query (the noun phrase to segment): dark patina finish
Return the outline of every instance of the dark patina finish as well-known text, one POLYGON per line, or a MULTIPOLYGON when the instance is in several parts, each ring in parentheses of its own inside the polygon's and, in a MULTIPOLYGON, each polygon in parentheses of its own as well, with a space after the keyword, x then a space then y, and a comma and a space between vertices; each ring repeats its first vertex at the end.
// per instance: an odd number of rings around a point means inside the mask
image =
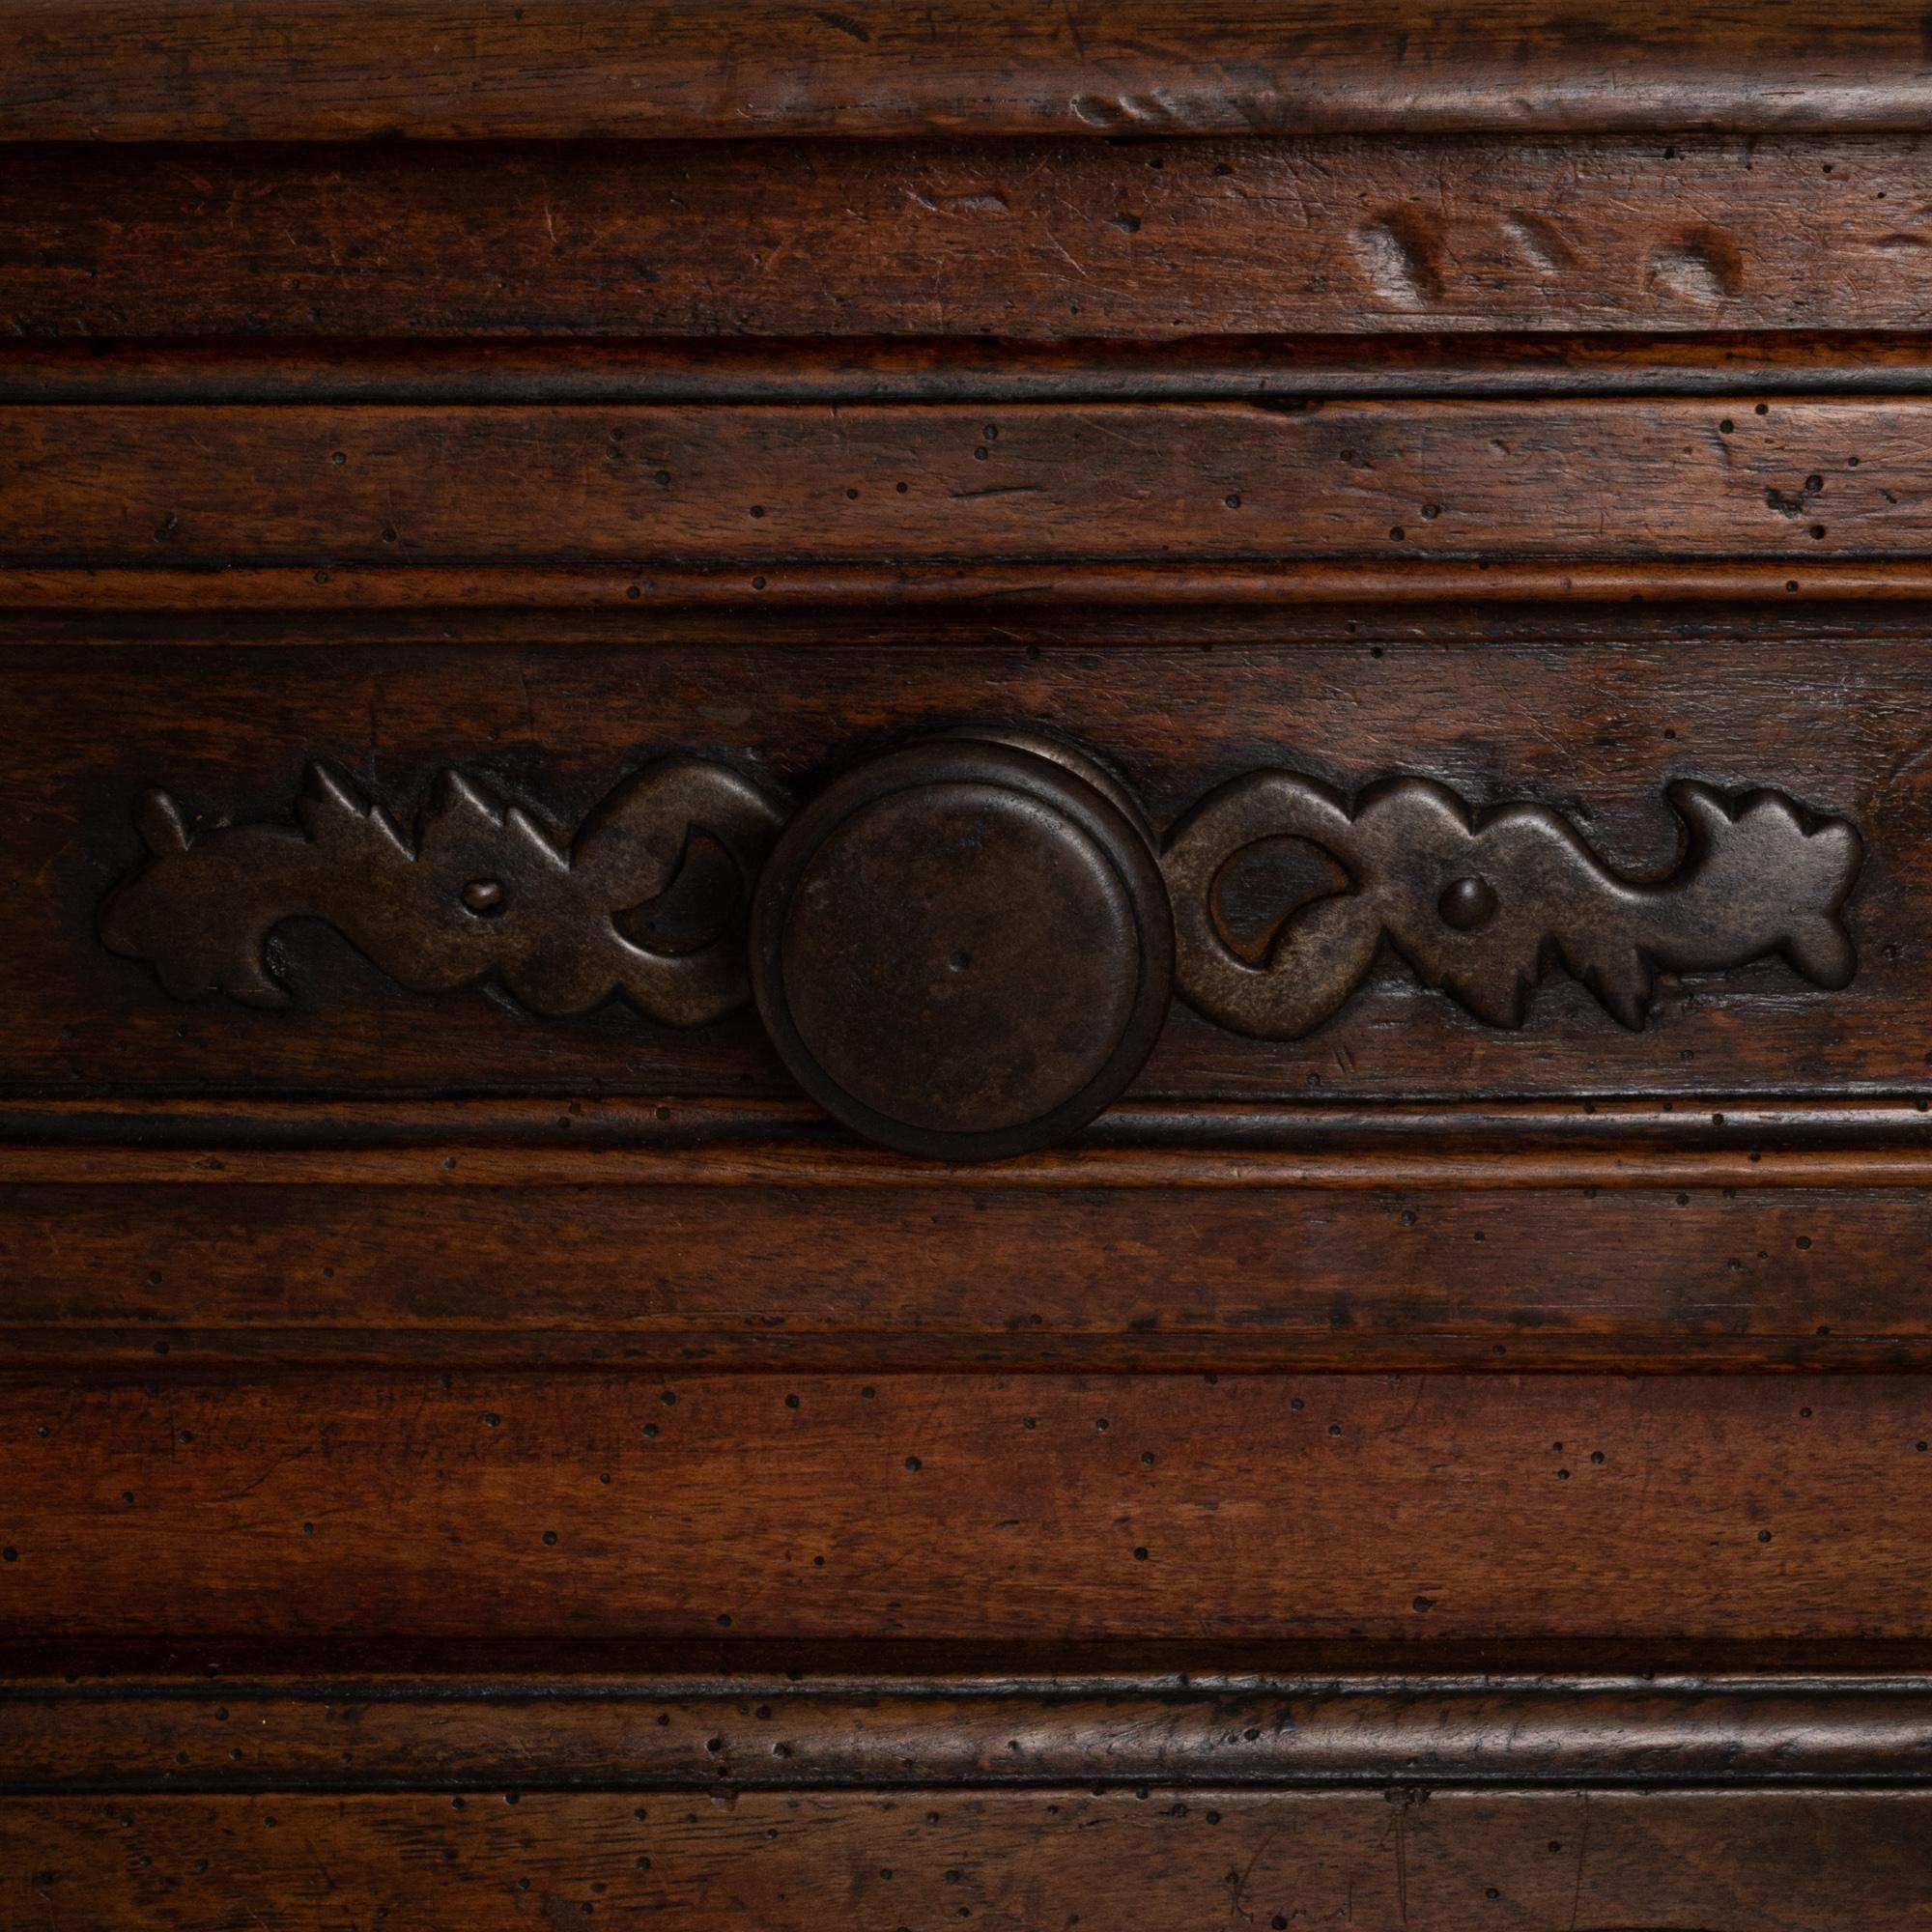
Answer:
POLYGON ((766 867, 753 915, 753 980, 767 1029, 796 1077, 827 1109, 874 1141, 930 1158, 982 1160, 1050 1144, 1082 1125, 1126 1087, 1150 1053, 1169 1001, 1173 967, 1172 920, 1150 840, 1111 785, 1072 755, 961 736, 920 745, 867 764, 833 785, 793 821, 766 867))
POLYGON ((281 1007, 289 997, 266 966, 267 940, 280 924, 303 917, 326 920, 400 983, 422 992, 457 989, 494 977, 526 1007, 548 1017, 582 1013, 619 996, 645 1017, 668 1025, 699 1026, 744 1004, 743 917, 759 863, 781 819, 771 794, 724 766, 681 755, 653 763, 613 789, 566 842, 521 808, 498 800, 452 769, 440 778, 410 832, 345 777, 312 766, 296 806, 297 823, 226 826, 197 836, 167 793, 152 789, 137 802, 136 819, 150 856, 104 902, 99 929, 111 951, 152 962, 164 987, 184 1000, 216 989, 252 1006, 281 1007))
POLYGON ((1850 983, 1858 959, 1841 916, 1864 858, 1861 837, 1844 818, 1815 816, 1782 792, 1758 788, 1731 801, 1700 782, 1672 783, 1667 794, 1684 826, 1681 861, 1663 877, 1633 880, 1605 865, 1563 815, 1542 805, 1512 804, 1480 812, 1448 787, 1420 778, 1383 781, 1350 800, 1294 772, 1263 770, 1237 778, 1201 801, 1168 833, 1162 864, 1173 897, 1179 946, 1179 991, 1202 1011, 1229 1030, 1262 1038, 1299 1038, 1332 1018, 1353 995, 1386 944, 1408 963, 1424 985, 1446 992, 1481 1020, 1500 1028, 1523 1025, 1532 988, 1558 965, 1581 981, 1623 1026, 1643 1026, 1662 972, 1720 972, 1776 953, 1812 983, 1834 989, 1850 983), (1349 888, 1286 908, 1261 959, 1238 952, 1215 918, 1216 885, 1236 855, 1261 843, 1293 838, 1326 852, 1348 876, 1349 888))
POLYGON ((1200 799, 1168 832, 1162 848, 1122 783, 1080 750, 1024 726, 979 723, 862 765, 810 803, 782 834, 781 801, 726 766, 684 754, 656 761, 612 790, 568 843, 452 771, 439 782, 410 834, 348 781, 316 767, 289 824, 229 825, 196 837, 165 792, 146 793, 136 814, 150 856, 102 906, 100 935, 113 951, 151 961, 165 987, 183 999, 217 989, 255 1006, 286 1003, 264 951, 274 928, 302 916, 327 920, 406 987, 438 992, 494 979, 535 1013, 568 1018, 619 996, 647 1020, 697 1026, 753 998, 790 1072, 829 1112, 876 1143, 941 1160, 998 1158, 1065 1138, 1123 1091, 1149 1055, 1173 990, 1229 1031, 1259 1038, 1298 1039, 1342 1011, 1385 948, 1489 1025, 1520 1027, 1536 983, 1561 967, 1629 1029, 1643 1027, 1662 973, 1721 971, 1777 954, 1814 985, 1844 987, 1858 961, 1842 914, 1864 859, 1859 831, 1768 788, 1729 797, 1689 781, 1667 790, 1683 826, 1681 859, 1663 877, 1631 878, 1607 866, 1561 813, 1515 803, 1481 813, 1449 787, 1420 778, 1381 781, 1350 799, 1290 770, 1252 771, 1200 799), (1329 876, 1312 890, 1264 883, 1264 927, 1245 936, 1231 929, 1226 891, 1245 858, 1287 843, 1321 857, 1329 876))
POLYGON ((0 0, 0 1932, 1932 1932, 1932 0, 0 0))

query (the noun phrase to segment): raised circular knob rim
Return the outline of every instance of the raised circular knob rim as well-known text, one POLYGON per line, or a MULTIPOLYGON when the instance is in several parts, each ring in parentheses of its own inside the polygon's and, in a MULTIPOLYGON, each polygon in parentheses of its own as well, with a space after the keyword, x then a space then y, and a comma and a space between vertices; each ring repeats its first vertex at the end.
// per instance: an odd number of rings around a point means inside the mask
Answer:
MULTIPOLYGON (((753 907, 750 937, 752 979, 757 1006, 773 1043, 801 1087, 828 1112, 869 1141, 918 1157, 955 1163, 1000 1159, 1053 1145, 1085 1126, 1132 1081, 1152 1050, 1171 1003, 1175 944, 1170 901, 1150 834, 1110 774, 1105 788, 1088 777, 1079 752, 1036 746, 1035 733, 1009 735, 949 734, 883 754, 844 774, 808 804, 789 824, 762 871, 753 907), (1132 935, 1133 957, 1120 964, 1133 979, 1122 1026, 1080 1088, 1025 1121, 984 1129, 940 1128, 903 1120, 851 1092, 824 1066, 794 1014, 785 980, 787 933, 795 895, 816 861, 849 824, 885 803, 929 789, 937 801, 958 797, 962 787, 1010 793, 1045 824, 1057 818, 1070 846, 1098 857, 1117 882, 1132 935)), ((1053 957, 1040 958, 1041 975, 1056 971, 1053 957)))

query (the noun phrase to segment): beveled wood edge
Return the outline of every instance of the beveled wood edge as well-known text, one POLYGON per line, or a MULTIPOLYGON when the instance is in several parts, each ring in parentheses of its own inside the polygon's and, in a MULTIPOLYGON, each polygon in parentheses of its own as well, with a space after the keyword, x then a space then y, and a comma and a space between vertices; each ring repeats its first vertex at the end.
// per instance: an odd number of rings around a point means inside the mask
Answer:
MULTIPOLYGON (((1029 609, 1263 611, 1317 607, 1702 605, 1932 604, 1932 560, 1902 558, 1889 561, 1546 562, 1287 560, 1262 563, 900 562, 820 564, 784 563, 571 565, 90 567, 0 565, 0 611, 205 617, 211 628, 194 641, 222 644, 248 640, 218 629, 222 617, 258 612, 442 612, 601 610, 643 619, 686 609, 973 611, 990 628, 1029 609)), ((650 634, 626 633, 621 642, 650 641, 650 634)))
POLYGON ((106 0, 80 10, 54 0, 5 0, 0 9, 0 135, 16 140, 555 136, 1188 134, 1349 130, 1918 129, 1932 101, 1920 6, 1882 0, 1828 14, 1721 0, 1690 10, 1661 0, 1519 0, 1443 10, 1401 0, 1199 0, 1178 12, 1164 0, 1079 0, 1056 9, 1017 8, 1006 0, 955 0, 942 22, 886 0, 850 0, 839 12, 744 0, 724 16, 698 0, 531 0, 518 12, 464 0, 306 0, 292 8, 265 0, 106 0))

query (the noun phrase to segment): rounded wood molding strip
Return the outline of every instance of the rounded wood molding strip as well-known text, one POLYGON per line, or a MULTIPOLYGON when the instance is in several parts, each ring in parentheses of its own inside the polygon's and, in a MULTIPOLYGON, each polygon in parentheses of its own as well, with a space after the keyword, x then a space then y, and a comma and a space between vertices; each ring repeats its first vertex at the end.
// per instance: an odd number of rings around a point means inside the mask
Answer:
POLYGON ((1915 1188, 1932 1184, 1932 1100, 1752 1100, 1719 1095, 1680 1100, 1621 1099, 1363 1106, 1124 1101, 1101 1116, 1076 1145, 985 1163, 907 1162, 847 1139, 809 1102, 713 1099, 191 1100, 0 1100, 0 1183, 20 1185, 730 1186, 842 1185, 859 1187, 1497 1189, 1601 1188, 1915 1188))
POLYGON ((723 13, 699 0, 531 0, 515 11, 480 0, 307 0, 291 8, 264 0, 109 0, 78 10, 59 0, 8 0, 0 9, 0 136, 16 140, 96 140, 822 135, 1236 134, 1400 128, 1408 131, 1919 129, 1932 103, 1922 6, 1881 0, 1824 15, 1745 0, 1711 0, 1692 11, 1660 0, 1470 0, 1446 11, 1402 1, 1079 0, 1049 10, 1011 0, 958 0, 939 13, 865 0, 834 10, 744 0, 723 13))
POLYGON ((0 1793, 317 1791, 432 1786, 453 1790, 987 1786, 1036 1784, 1210 1786, 1383 1785, 1794 1785, 1932 1782, 1932 1679, 1681 1680, 1655 1685, 1501 1676, 1474 1684, 1392 1684, 1371 1676, 1248 1689, 1184 1680, 1149 1690, 1125 1678, 1068 1692, 942 1682, 822 1689, 754 1672, 698 1689, 643 1675, 585 1685, 536 1674, 482 1686, 417 1681, 251 1684, 223 1677, 184 1683, 31 1684, 0 1699, 0 1793))
POLYGON ((1932 392, 1932 334, 1915 329, 1722 329, 1647 334, 1616 333, 1256 334, 1185 336, 1172 340, 989 341, 969 336, 524 338, 515 336, 387 338, 196 337, 156 340, 28 336, 0 340, 0 405, 828 403, 1065 403, 1449 396, 1911 394, 1932 392))
MULTIPOLYGON (((1914 1097, 1708 1096, 1318 1103, 1124 1099, 1085 1129, 1079 1146, 1091 1151, 1236 1150, 1274 1153, 1412 1147, 1468 1151, 1631 1149, 1648 1152, 1821 1149, 1852 1151, 1932 1143, 1932 1100, 1914 1097)), ((696 1095, 373 1098, 342 1094, 320 1098, 116 1096, 70 1099, 0 1097, 0 1145, 306 1151, 559 1146, 686 1151, 735 1145, 837 1151, 843 1136, 816 1106, 804 1099, 696 1095)))
POLYGON ((1396 1644, 1317 1638, 1095 1641, 1048 1637, 1022 1643, 865 1637, 763 1640, 724 1633, 669 1642, 549 1635, 540 1639, 382 1637, 156 1637, 85 1640, 42 1636, 7 1643, 0 1699, 221 1696, 270 1698, 427 1696, 523 1699, 536 1685, 565 1695, 650 1695, 689 1702, 749 1695, 1068 1698, 1213 1696, 1327 1696, 1412 1690, 1424 1693, 1519 1692, 1908 1693, 1932 1685, 1932 1644, 1921 1638, 1471 1640, 1406 1636, 1396 1644))

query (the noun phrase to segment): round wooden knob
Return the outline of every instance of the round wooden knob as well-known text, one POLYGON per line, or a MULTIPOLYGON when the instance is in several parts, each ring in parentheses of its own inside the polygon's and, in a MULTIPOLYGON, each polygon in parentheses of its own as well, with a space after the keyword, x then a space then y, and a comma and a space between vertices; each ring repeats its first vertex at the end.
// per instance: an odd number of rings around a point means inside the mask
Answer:
POLYGON ((1098 767, 1046 740, 955 734, 884 756, 839 779, 792 820, 764 869, 753 905, 751 940, 754 992, 768 1032, 799 1083, 832 1114, 872 1141, 908 1153, 953 1162, 998 1158, 1051 1144, 1083 1126, 1128 1085, 1151 1052, 1170 1001, 1175 949, 1169 900, 1149 835, 1129 798, 1098 767))

